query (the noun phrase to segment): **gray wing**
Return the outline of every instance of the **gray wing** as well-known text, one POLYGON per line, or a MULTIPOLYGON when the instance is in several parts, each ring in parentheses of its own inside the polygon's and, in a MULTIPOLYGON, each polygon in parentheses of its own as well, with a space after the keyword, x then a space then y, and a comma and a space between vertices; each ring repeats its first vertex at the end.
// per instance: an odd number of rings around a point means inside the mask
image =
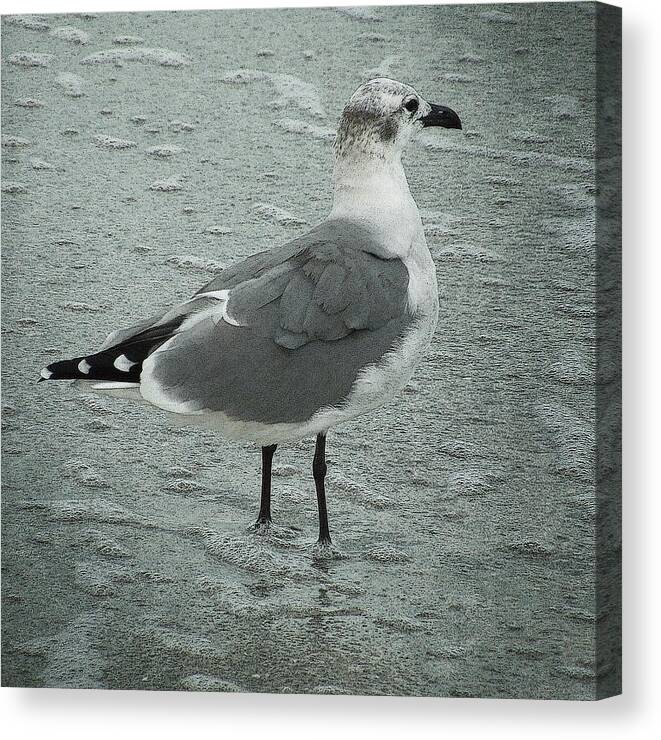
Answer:
POLYGON ((396 343, 415 319, 408 311, 408 272, 401 260, 380 258, 376 245, 358 227, 340 222, 327 222, 275 252, 257 255, 222 273, 199 292, 229 291, 227 302, 215 311, 203 311, 191 318, 173 338, 149 358, 149 382, 159 388, 159 397, 168 399, 164 408, 221 411, 236 419, 269 423, 301 422, 308 419, 322 407, 341 403, 348 395, 362 368, 377 363, 396 343))

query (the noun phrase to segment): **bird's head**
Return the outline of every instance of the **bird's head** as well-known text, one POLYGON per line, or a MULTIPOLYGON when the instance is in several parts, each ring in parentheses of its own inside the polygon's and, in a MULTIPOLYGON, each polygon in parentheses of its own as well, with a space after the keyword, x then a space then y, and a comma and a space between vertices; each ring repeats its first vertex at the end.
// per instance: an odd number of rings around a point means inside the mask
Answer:
POLYGON ((387 78, 376 78, 365 83, 356 90, 343 110, 335 143, 336 155, 342 156, 352 150, 376 156, 386 156, 390 153, 399 155, 413 135, 424 127, 433 126, 461 129, 462 125, 457 113, 448 107, 427 102, 409 85, 387 78))

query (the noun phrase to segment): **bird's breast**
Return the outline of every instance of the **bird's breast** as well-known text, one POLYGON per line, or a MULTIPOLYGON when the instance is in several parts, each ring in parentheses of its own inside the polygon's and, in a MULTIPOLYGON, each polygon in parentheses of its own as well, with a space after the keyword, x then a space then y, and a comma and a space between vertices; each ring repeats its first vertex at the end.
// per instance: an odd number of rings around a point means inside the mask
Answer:
POLYGON ((409 274, 408 297, 408 309, 413 315, 427 317, 433 320, 434 329, 438 314, 438 286, 435 266, 423 235, 418 235, 414 240, 409 252, 403 260, 409 274))

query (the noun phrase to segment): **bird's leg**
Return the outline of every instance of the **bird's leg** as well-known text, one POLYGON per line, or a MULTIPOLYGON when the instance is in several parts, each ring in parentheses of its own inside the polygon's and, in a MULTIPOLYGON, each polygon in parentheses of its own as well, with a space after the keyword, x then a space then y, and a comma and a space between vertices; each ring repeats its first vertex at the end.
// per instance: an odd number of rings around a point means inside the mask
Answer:
POLYGON ((325 457, 325 446, 326 438, 325 434, 318 434, 316 440, 315 454, 313 460, 313 475, 315 482, 317 497, 319 517, 319 534, 318 543, 321 545, 330 545, 331 541, 329 530, 325 491, 325 479, 327 468, 325 457))
POLYGON ((272 460, 277 446, 278 445, 262 446, 262 474, 261 493, 260 508, 257 520, 255 524, 255 529, 268 528, 271 522, 271 490, 272 460))

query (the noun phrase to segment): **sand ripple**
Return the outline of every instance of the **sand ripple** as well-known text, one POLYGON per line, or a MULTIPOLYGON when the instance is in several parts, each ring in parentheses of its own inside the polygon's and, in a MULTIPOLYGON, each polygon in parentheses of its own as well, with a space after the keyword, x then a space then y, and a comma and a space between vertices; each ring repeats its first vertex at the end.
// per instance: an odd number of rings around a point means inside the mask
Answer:
POLYGON ((190 60, 182 54, 163 48, 136 47, 134 48, 120 48, 101 50, 82 59, 80 63, 85 65, 100 64, 109 64, 120 65, 126 62, 151 63, 167 67, 183 67, 190 64, 190 60))

